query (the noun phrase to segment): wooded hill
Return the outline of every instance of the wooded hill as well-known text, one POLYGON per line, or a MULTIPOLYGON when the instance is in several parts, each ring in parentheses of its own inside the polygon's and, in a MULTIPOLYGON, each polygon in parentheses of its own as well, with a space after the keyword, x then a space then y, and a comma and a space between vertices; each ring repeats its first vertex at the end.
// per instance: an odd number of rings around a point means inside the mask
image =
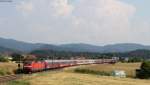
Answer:
POLYGON ((113 52, 115 53, 98 53, 94 52, 96 53, 90 52, 71 52, 61 51, 45 50, 36 50, 34 51, 33 51, 29 54, 33 54, 36 55, 40 58, 48 58, 53 59, 51 58, 60 59, 68 59, 73 58, 84 57, 88 59, 92 59, 107 58, 118 57, 123 58, 127 58, 125 57, 131 58, 135 58, 146 59, 150 59, 150 50, 137 50, 129 52, 121 53, 113 52))

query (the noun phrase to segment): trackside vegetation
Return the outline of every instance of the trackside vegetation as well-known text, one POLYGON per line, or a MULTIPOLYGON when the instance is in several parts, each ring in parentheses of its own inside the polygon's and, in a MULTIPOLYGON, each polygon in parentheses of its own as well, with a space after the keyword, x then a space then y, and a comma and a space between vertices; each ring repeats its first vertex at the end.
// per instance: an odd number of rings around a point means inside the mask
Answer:
POLYGON ((9 70, 1 69, 0 70, 0 76, 8 75, 12 74, 9 70))
POLYGON ((23 80, 15 80, 17 81, 12 81, 7 83, 7 85, 29 85, 31 84, 27 81, 23 80))
POLYGON ((8 62, 9 60, 7 57, 0 55, 0 62, 8 62))
POLYGON ((88 69, 77 68, 73 71, 79 73, 91 74, 104 76, 111 76, 111 73, 110 72, 100 71, 99 71, 88 69))

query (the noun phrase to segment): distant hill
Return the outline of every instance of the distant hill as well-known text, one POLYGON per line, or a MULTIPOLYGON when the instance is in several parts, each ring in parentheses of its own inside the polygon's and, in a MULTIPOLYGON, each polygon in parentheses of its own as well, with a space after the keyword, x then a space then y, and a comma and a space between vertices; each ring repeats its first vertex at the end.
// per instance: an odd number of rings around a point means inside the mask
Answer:
POLYGON ((150 50, 150 46, 140 45, 142 44, 128 43, 125 43, 121 44, 117 44, 111 45, 107 45, 103 47, 103 52, 128 52, 140 49, 143 49, 150 50))
POLYGON ((38 56, 40 58, 47 58, 45 59, 49 58, 54 59, 52 58, 59 59, 64 59, 77 58, 82 56, 89 59, 94 58, 94 59, 107 58, 111 58, 115 56, 115 57, 119 57, 124 59, 124 58, 128 57, 126 58, 135 58, 146 59, 150 59, 150 50, 137 50, 129 52, 119 53, 121 52, 107 53, 101 53, 85 52, 75 52, 59 51, 55 51, 46 49, 44 50, 35 50, 30 53, 31 54, 38 56))
POLYGON ((0 54, 8 54, 16 52, 20 52, 19 51, 7 48, 3 47, 0 46, 0 54))
POLYGON ((141 49, 143 49, 150 50, 150 46, 143 45, 139 44, 129 43, 116 44, 101 46, 92 45, 88 44, 81 43, 73 44, 67 44, 59 45, 45 44, 41 43, 41 44, 30 43, 19 41, 12 39, 10 39, 0 38, 0 46, 6 48, 17 50, 25 52, 29 52, 35 50, 45 49, 59 51, 64 51, 79 52, 97 52, 102 53, 117 52, 127 52, 136 50, 141 49))
POLYGON ((128 52, 140 49, 143 49, 150 50, 150 46, 147 46, 139 44, 129 43, 115 44, 111 45, 99 46, 87 44, 79 43, 81 44, 68 44, 56 46, 52 45, 45 45, 41 47, 41 49, 45 48, 46 50, 46 48, 50 50, 62 51, 66 51, 79 52, 97 52, 102 53, 117 52, 128 52))
POLYGON ((97 46, 88 44, 83 44, 79 43, 81 44, 70 44, 56 45, 49 45, 49 44, 41 46, 39 49, 46 49, 58 51, 65 51, 78 52, 101 52, 102 50, 101 46, 97 46))
POLYGON ((66 50, 76 52, 102 52, 103 51, 102 46, 99 46, 87 44, 80 43, 78 44, 68 44, 60 45, 61 48, 65 48, 63 49, 66 50))
POLYGON ((128 56, 133 57, 142 57, 146 59, 150 59, 150 50, 144 50, 140 49, 142 50, 138 50, 132 51, 127 53, 128 56))
POLYGON ((33 50, 39 47, 41 44, 34 44, 25 42, 19 41, 12 39, 10 39, 0 38, 0 46, 12 49, 23 51, 25 51, 25 52, 33 50))

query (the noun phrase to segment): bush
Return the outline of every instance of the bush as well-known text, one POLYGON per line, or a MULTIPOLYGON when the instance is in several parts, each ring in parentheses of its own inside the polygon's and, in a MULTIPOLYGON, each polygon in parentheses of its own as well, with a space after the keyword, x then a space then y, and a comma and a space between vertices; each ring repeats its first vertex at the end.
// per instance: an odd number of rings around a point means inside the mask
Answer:
POLYGON ((12 56, 12 61, 23 61, 24 57, 22 55, 17 53, 14 53, 10 56, 12 56))
POLYGON ((131 63, 142 62, 143 60, 143 59, 139 57, 140 58, 136 57, 133 57, 129 58, 128 62, 131 63))
POLYGON ((79 73, 92 74, 100 75, 105 76, 111 76, 111 73, 106 72, 102 71, 98 71, 87 69, 82 69, 78 68, 74 70, 75 72, 79 73))
POLYGON ((0 69, 0 76, 8 75, 13 74, 11 72, 3 69, 0 69))
POLYGON ((0 69, 0 76, 2 76, 6 75, 6 72, 4 70, 0 69))
POLYGON ((10 60, 6 58, 7 57, 0 56, 0 62, 8 62, 10 60))
POLYGON ((8 85, 30 85, 30 83, 26 81, 21 80, 19 81, 12 81, 7 84, 8 85))
POLYGON ((149 79, 150 77, 150 61, 144 61, 142 64, 140 69, 136 70, 136 75, 138 78, 145 79, 149 79))
POLYGON ((13 72, 16 74, 20 74, 24 73, 24 70, 22 69, 17 69, 13 72))

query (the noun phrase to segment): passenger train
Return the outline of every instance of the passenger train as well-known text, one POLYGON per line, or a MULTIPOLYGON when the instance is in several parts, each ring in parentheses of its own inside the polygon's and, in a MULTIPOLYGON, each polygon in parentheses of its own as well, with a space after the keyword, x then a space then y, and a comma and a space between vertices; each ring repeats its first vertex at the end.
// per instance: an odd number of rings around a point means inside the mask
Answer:
POLYGON ((51 60, 37 61, 24 61, 23 66, 23 68, 24 72, 29 73, 41 71, 52 69, 67 67, 80 65, 93 64, 102 64, 104 63, 113 64, 117 62, 115 59, 86 59, 82 60, 51 60))

